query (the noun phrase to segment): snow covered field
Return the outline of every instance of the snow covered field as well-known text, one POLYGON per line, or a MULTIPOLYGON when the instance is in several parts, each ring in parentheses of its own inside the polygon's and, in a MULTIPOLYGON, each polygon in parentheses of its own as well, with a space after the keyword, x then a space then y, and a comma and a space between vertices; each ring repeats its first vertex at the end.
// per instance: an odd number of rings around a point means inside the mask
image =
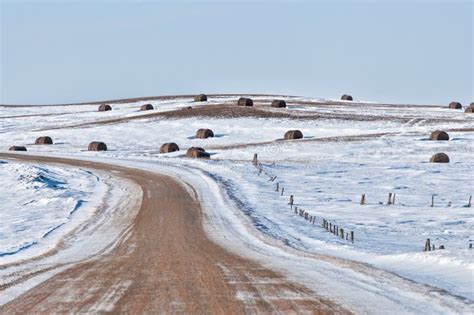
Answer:
MULTIPOLYGON (((166 119, 151 117, 121 123, 57 129, 62 127, 114 118, 130 117, 151 113, 136 111, 140 104, 153 103, 156 112, 197 105, 188 98, 112 105, 115 110, 104 113, 95 112, 96 105, 18 108, 0 107, 0 146, 6 151, 10 145, 26 145, 30 153, 75 156, 91 159, 105 159, 131 165, 139 163, 167 165, 196 171, 216 183, 228 202, 248 218, 256 230, 291 248, 311 254, 324 254, 367 263, 409 279, 435 287, 474 302, 474 250, 468 250, 474 228, 473 207, 467 208, 469 196, 474 194, 474 167, 471 162, 474 152, 474 115, 438 107, 394 107, 379 105, 317 105, 323 100, 286 97, 289 109, 262 108, 267 111, 290 112, 331 115, 317 119, 264 118, 260 117, 166 119), (295 196, 295 205, 320 219, 324 218, 355 233, 355 243, 339 239, 322 228, 319 220, 314 226, 294 213, 287 203, 290 194, 295 196), (191 146, 201 146, 211 153, 211 161, 197 161, 183 158, 184 151, 191 146), (450 141, 428 141, 429 133, 437 129, 450 130, 450 141), (158 154, 161 143, 176 141, 182 151, 169 154, 158 154), (294 141, 280 141, 285 131, 299 128, 306 138, 294 141), (452 161, 448 164, 428 164, 431 155, 438 152, 446 152, 452 161), (104 141, 110 149, 106 152, 86 152, 87 144, 92 141, 104 141), (207 139, 194 139, 197 128, 211 128, 217 136, 207 139), (430 238, 436 246, 444 245, 446 249, 422 253, 425 238, 430 238), (56 144, 48 146, 32 145, 37 136, 50 135, 56 144), (266 174, 260 174, 251 164, 252 155, 257 152, 266 174), (387 194, 396 193, 396 205, 387 205, 387 194), (347 115, 373 117, 369 121, 347 119, 347 115), (284 197, 275 191, 276 182, 285 189, 284 197), (359 205, 361 194, 366 194, 366 205, 359 205), (430 208, 431 196, 435 194, 435 206, 430 208), (278 176, 272 183, 269 176, 278 176)), ((5 209, 36 200, 24 213, 22 226, 35 225, 38 239, 53 227, 69 221, 68 216, 79 200, 84 200, 100 187, 94 184, 95 177, 88 172, 19 165, 9 162, 0 165, 3 174, 0 184, 1 215, 8 214, 11 218, 2 222, 2 230, 10 231, 6 237, 17 242, 1 242, 0 251, 12 251, 33 240, 22 236, 21 228, 15 228, 17 217, 5 209), (48 183, 33 189, 34 181, 20 180, 20 174, 32 174, 34 179, 45 175, 66 188, 50 189, 48 183), (50 204, 42 204, 38 195, 45 196, 50 204), (38 220, 34 213, 47 210, 38 220), (20 186, 11 191, 11 184, 20 186), (4 200, 8 200, 8 207, 4 206, 4 200), (36 225, 34 219, 44 223, 36 225)), ((237 97, 221 97, 210 102, 216 105, 221 103, 230 104, 237 97)), ((272 97, 253 98, 267 103, 272 97)), ((68 222, 60 230, 73 224, 68 222)))

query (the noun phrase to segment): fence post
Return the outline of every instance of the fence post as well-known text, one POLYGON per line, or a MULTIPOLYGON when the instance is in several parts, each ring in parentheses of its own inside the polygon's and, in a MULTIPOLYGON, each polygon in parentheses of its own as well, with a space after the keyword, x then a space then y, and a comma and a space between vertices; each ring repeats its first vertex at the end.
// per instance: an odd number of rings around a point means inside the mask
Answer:
POLYGON ((388 196, 388 200, 387 204, 390 205, 392 202, 392 193, 389 193, 388 196))
POLYGON ((395 199, 396 195, 397 194, 393 193, 392 204, 393 206, 395 203, 395 199))
POLYGON ((431 249, 430 239, 428 237, 425 243, 425 247, 424 251, 430 251, 431 249))
POLYGON ((253 160, 252 161, 253 165, 257 165, 258 163, 257 153, 254 153, 253 160))
POLYGON ((281 196, 283 196, 284 192, 284 187, 282 187, 281 192, 281 196))
POLYGON ((296 205, 295 207, 295 211, 294 209, 295 214, 298 214, 298 209, 296 205))
POLYGON ((333 223, 329 222, 329 230, 332 234, 332 224, 333 223))
POLYGON ((278 193, 279 189, 279 184, 277 181, 276 186, 276 190, 278 193))
POLYGON ((365 194, 362 194, 360 202, 360 205, 364 205, 365 203, 365 194))
POLYGON ((432 196, 432 200, 431 207, 434 207, 434 195, 435 197, 434 193, 432 196))
POLYGON ((352 243, 354 243, 354 231, 350 231, 350 238, 352 243))
POLYGON ((469 198, 468 207, 471 207, 472 194, 469 198))

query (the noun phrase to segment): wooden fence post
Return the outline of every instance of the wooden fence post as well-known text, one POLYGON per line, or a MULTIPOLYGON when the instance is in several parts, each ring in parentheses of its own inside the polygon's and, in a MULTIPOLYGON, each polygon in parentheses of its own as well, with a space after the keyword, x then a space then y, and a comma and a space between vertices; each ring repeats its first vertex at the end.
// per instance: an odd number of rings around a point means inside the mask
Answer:
POLYGON ((254 153, 253 160, 252 161, 253 165, 257 165, 258 163, 257 153, 254 153))
POLYGON ((284 187, 282 187, 281 192, 281 196, 283 196, 284 192, 284 187))
POLYGON ((432 207, 434 207, 434 199, 435 195, 433 193, 432 198, 431 208, 432 207))
POLYGON ((329 222, 329 230, 332 234, 332 224, 333 223, 329 222))
POLYGON ((393 193, 392 204, 393 206, 395 203, 395 199, 396 195, 397 194, 393 193))
POLYGON ((468 205, 468 207, 471 207, 472 194, 469 198, 468 205))
POLYGON ((290 205, 293 206, 294 200, 293 195, 290 195, 289 202, 290 205))
POLYGON ((340 228, 340 235, 343 240, 344 238, 344 229, 342 228, 340 228))
POLYGON ((279 192, 279 184, 277 181, 276 186, 276 191, 279 192))
POLYGON ((350 231, 350 239, 353 244, 354 242, 354 231, 350 231))
POLYGON ((425 246, 424 251, 430 251, 431 249, 430 239, 428 238, 425 243, 425 246))
POLYGON ((365 194, 362 194, 360 202, 360 205, 364 205, 365 203, 365 194))
POLYGON ((388 197, 388 201, 387 203, 389 206, 392 202, 392 193, 389 193, 388 197))

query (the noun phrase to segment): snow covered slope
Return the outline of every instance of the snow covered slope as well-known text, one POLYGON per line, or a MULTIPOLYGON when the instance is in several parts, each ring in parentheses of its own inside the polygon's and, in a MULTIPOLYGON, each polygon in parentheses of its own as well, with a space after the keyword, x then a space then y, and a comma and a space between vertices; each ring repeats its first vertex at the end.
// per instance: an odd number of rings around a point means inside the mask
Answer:
POLYGON ((100 181, 98 176, 86 170, 67 169, 57 166, 43 166, 33 165, 12 161, 0 161, 0 197, 1 203, 0 210, 1 214, 0 229, 0 263, 40 254, 55 247, 60 238, 91 216, 99 205, 105 193, 105 185, 100 181))

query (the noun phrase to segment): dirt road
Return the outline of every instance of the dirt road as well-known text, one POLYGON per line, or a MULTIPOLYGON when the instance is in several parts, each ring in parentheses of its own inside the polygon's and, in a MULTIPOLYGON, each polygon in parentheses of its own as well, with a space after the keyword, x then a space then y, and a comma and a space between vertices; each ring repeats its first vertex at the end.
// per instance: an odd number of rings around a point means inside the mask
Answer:
POLYGON ((317 296, 310 290, 288 281, 281 275, 263 267, 257 263, 232 254, 209 240, 202 229, 200 204, 186 188, 172 178, 154 173, 104 164, 75 160, 5 154, 0 154, 0 158, 11 158, 40 163, 61 163, 69 166, 93 168, 110 171, 134 181, 143 188, 143 199, 139 213, 135 220, 132 236, 119 244, 111 252, 92 261, 77 264, 35 287, 18 298, 0 307, 0 314, 22 313, 107 312, 136 314, 145 313, 176 313, 197 314, 208 313, 219 314, 284 312, 289 313, 347 313, 343 309, 331 302, 317 296))

